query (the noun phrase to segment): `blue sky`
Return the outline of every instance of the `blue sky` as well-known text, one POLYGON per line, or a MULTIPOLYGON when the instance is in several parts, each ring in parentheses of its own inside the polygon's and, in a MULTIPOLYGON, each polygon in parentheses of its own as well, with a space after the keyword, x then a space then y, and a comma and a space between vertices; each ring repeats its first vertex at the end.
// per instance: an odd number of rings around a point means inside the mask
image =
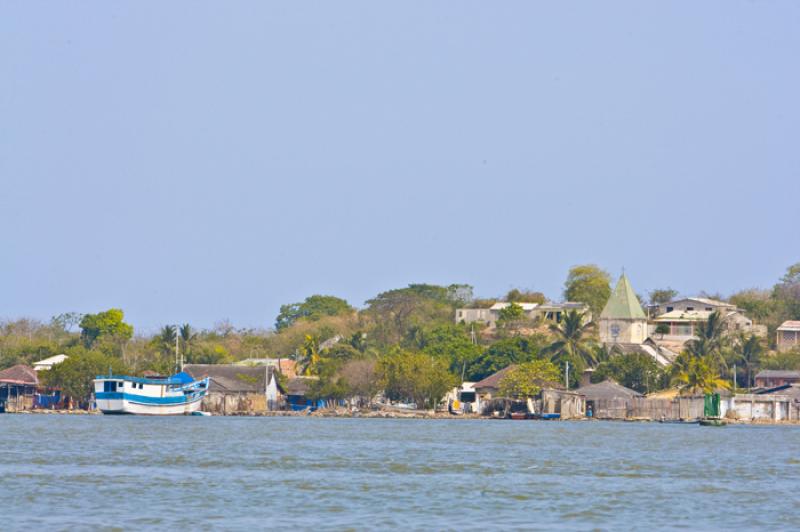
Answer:
POLYGON ((540 290, 558 300, 569 266, 593 261, 617 275, 624 266, 638 292, 669 285, 686 294, 771 285, 800 255, 800 104, 800 3, 794 2, 241 2, 5 2, 0 5, 0 317, 48 317, 64 311, 95 312, 115 305, 142 331, 167 323, 188 322, 204 328, 226 317, 239 326, 271 326, 280 305, 316 293, 336 294, 358 305, 377 292, 415 282, 472 284, 480 296, 498 295, 515 286, 540 290))

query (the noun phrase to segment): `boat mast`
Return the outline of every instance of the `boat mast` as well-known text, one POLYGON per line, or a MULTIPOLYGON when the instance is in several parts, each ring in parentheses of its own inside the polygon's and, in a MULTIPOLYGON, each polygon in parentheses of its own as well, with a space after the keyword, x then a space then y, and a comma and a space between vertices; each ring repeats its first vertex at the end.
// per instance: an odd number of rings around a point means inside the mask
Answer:
POLYGON ((176 372, 182 371, 182 364, 179 360, 179 328, 177 324, 175 327, 175 336, 176 334, 175 343, 175 358, 176 368, 177 368, 176 372))

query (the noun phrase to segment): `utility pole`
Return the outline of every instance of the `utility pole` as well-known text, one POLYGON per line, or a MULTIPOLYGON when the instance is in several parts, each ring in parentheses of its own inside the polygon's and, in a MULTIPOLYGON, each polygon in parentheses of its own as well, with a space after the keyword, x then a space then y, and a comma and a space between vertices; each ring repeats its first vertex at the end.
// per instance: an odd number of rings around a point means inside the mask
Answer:
POLYGON ((569 361, 566 361, 565 378, 565 386, 566 390, 569 390, 569 361))
POLYGON ((734 364, 733 367, 733 386, 734 394, 736 393, 737 383, 736 364, 734 364))

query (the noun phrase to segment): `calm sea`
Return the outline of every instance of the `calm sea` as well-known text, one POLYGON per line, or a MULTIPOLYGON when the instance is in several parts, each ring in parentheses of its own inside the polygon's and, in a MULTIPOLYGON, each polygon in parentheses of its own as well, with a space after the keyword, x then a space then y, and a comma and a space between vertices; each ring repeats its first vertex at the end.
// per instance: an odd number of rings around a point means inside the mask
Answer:
POLYGON ((156 418, 133 417, 0 415, 0 530, 41 529, 164 529, 168 528, 257 529, 284 527, 295 529, 599 529, 684 528, 712 529, 749 528, 796 529, 800 524, 800 427, 744 427, 707 428, 698 426, 602 422, 578 422, 190 417, 156 418))

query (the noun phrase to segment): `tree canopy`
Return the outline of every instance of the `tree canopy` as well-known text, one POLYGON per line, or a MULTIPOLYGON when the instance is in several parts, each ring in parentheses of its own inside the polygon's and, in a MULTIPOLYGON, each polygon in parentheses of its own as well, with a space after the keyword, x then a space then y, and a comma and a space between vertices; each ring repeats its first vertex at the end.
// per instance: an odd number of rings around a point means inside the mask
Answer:
POLYGON ((588 304, 594 316, 598 316, 611 295, 610 275, 596 265, 592 264, 574 266, 570 269, 565 283, 564 296, 568 301, 582 302, 588 304))
POLYGON ((100 312, 96 314, 87 314, 82 317, 79 325, 81 329, 83 339, 87 346, 93 345, 96 341, 102 337, 112 337, 121 340, 129 340, 133 335, 133 327, 123 321, 124 317, 124 313, 121 309, 113 308, 106 311, 100 312))
POLYGON ((334 296, 322 295, 313 295, 308 297, 302 302, 282 305, 279 314, 276 319, 275 328, 281 330, 289 327, 300 319, 305 319, 311 321, 316 321, 325 316, 333 316, 353 313, 355 309, 348 304, 346 300, 334 296))

